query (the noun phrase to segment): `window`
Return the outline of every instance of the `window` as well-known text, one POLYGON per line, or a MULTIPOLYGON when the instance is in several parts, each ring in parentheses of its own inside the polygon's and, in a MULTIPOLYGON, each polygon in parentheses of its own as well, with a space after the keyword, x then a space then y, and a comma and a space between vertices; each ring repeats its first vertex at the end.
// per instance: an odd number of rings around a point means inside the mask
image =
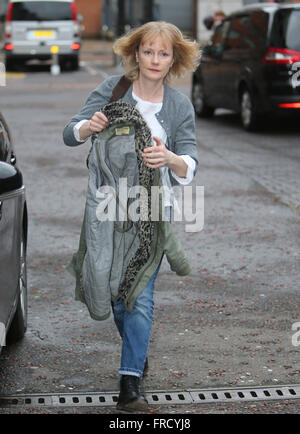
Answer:
POLYGON ((266 38, 268 19, 268 15, 261 11, 255 11, 250 14, 236 17, 232 20, 231 24, 226 41, 226 49, 236 49, 253 50, 258 49, 264 47, 266 38))
POLYGON ((72 20, 72 16, 71 3, 67 2, 39 1, 31 1, 27 2, 18 2, 13 4, 12 17, 12 21, 47 21, 68 20, 72 20))
POLYGON ((271 40, 271 45, 278 48, 285 48, 293 50, 300 51, 300 41, 299 37, 300 21, 300 9, 285 9, 277 12, 274 18, 274 24, 272 29, 271 40))
POLYGON ((212 47, 215 47, 221 44, 222 46, 223 44, 225 39, 230 23, 230 21, 226 20, 221 24, 218 26, 217 26, 211 39, 211 43, 212 47))

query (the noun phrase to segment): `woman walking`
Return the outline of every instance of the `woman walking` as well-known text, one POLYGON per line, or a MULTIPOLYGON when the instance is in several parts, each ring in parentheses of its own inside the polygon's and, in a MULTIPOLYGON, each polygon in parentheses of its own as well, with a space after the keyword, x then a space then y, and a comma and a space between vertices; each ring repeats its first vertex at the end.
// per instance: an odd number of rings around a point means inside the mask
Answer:
MULTIPOLYGON (((185 38, 176 26, 165 22, 148 22, 117 40, 114 45, 114 51, 122 57, 125 74, 125 81, 127 88, 119 101, 133 106, 145 120, 151 132, 153 143, 143 149, 141 156, 148 169, 155 169, 159 171, 161 184, 169 187, 179 184, 186 185, 192 181, 198 165, 195 134, 195 118, 193 106, 188 98, 167 84, 172 77, 179 77, 187 70, 194 70, 199 60, 199 50, 197 44, 185 38)), ((122 298, 112 299, 112 308, 114 319, 122 340, 121 366, 118 372, 121 376, 120 391, 117 408, 130 411, 145 411, 148 407, 148 403, 140 391, 140 380, 148 366, 147 356, 153 317, 153 294, 155 281, 161 262, 161 257, 158 265, 143 288, 136 293, 132 307, 129 311, 122 298)), ((122 76, 112 76, 107 79, 90 94, 82 110, 66 125, 63 134, 65 145, 76 146, 84 142, 91 136, 108 128, 110 123, 104 107, 110 102, 114 89, 122 76)), ((166 210, 171 211, 173 204, 171 199, 165 205, 166 210)))

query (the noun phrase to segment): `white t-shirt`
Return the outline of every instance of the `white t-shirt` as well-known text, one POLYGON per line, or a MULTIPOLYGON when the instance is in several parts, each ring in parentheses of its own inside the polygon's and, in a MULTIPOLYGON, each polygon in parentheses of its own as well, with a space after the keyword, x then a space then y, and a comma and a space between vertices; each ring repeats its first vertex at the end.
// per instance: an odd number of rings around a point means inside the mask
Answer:
MULTIPOLYGON (((145 120, 151 131, 152 136, 158 137, 165 145, 167 148, 167 135, 164 129, 156 117, 155 114, 159 112, 162 107, 162 103, 155 103, 144 100, 140 98, 132 91, 132 96, 137 102, 135 108, 140 112, 142 116, 145 120)), ((165 207, 170 206, 176 206, 176 199, 173 192, 172 185, 170 179, 167 165, 160 168, 161 182, 162 185, 167 187, 167 191, 170 192, 170 195, 165 195, 164 202, 165 207)), ((195 161, 188 155, 181 155, 180 157, 185 161, 188 167, 186 177, 182 178, 176 175, 176 173, 171 170, 172 176, 181 184, 185 185, 189 184, 192 180, 194 175, 195 165, 195 161)), ((156 146, 156 143, 153 138, 153 145, 156 146)))

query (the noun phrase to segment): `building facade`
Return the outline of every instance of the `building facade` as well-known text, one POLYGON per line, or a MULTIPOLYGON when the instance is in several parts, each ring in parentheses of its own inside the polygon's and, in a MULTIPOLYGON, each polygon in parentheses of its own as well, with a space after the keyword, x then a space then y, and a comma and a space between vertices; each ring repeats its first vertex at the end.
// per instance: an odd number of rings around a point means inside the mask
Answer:
MULTIPOLYGON (((150 20, 162 20, 170 22, 179 27, 182 31, 200 41, 205 41, 210 37, 211 32, 207 30, 203 23, 204 18, 212 14, 217 10, 222 10, 227 14, 247 4, 261 2, 261 0, 75 0, 77 7, 78 13, 82 15, 83 37, 99 37, 105 35, 105 32, 109 32, 112 38, 131 28, 150 20)), ((5 14, 9 0, 0 0, 0 15, 5 14)), ((282 0, 266 0, 264 1, 285 3, 288 1, 282 0)), ((289 2, 299 3, 300 0, 289 0, 289 2)))
POLYGON ((176 25, 182 30, 187 33, 196 36, 196 29, 195 8, 198 0, 111 0, 102 0, 102 28, 119 35, 123 33, 126 29, 138 26, 150 20, 162 20, 170 22, 176 25))
POLYGON ((77 8, 77 12, 82 15, 83 20, 81 24, 83 27, 82 36, 89 38, 96 37, 100 36, 102 23, 102 0, 75 0, 77 8))

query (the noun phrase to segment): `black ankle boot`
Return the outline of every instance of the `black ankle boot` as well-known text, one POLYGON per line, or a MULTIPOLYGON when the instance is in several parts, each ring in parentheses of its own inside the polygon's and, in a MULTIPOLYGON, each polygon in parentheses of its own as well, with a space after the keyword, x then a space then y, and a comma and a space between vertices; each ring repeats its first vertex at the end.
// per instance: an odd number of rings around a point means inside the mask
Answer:
POLYGON ((144 396, 141 395, 139 388, 140 378, 136 376, 130 375, 122 375, 120 383, 120 392, 117 405, 117 409, 131 411, 143 411, 148 409, 148 403, 144 396))

